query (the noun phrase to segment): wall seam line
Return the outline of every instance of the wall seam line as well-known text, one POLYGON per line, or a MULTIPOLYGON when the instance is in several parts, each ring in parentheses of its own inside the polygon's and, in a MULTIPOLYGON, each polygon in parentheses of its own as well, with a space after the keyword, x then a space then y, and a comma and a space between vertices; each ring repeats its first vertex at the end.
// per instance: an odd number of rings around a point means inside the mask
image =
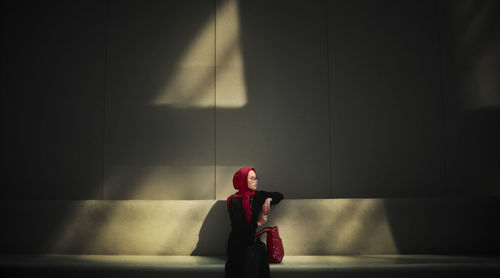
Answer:
POLYGON ((329 180, 330 194, 330 198, 333 198, 333 165, 332 146, 332 142, 333 138, 332 134, 333 130, 332 126, 333 122, 332 120, 331 103, 331 97, 330 93, 331 89, 330 78, 330 66, 329 33, 329 25, 328 8, 328 4, 327 0, 324 1, 325 6, 325 10, 326 32, 326 44, 327 66, 327 97, 328 103, 327 101, 328 113, 328 123, 329 127, 328 132, 329 144, 329 180))
POLYGON ((216 97, 217 91, 216 75, 217 67, 217 36, 216 38, 217 30, 217 0, 214 0, 214 120, 214 175, 214 200, 217 200, 216 194, 217 190, 216 188, 217 186, 217 134, 217 117, 216 119, 217 107, 216 97))
POLYGON ((444 59, 445 59, 443 42, 442 37, 443 28, 442 19, 441 9, 442 5, 440 0, 436 1, 436 15, 438 27, 438 51, 440 67, 439 73, 439 77, 441 98, 441 128, 442 126, 441 136, 443 151, 444 183, 445 191, 445 195, 450 195, 449 183, 448 178, 447 144, 446 111, 446 87, 444 83, 447 78, 444 78, 445 72, 445 64, 444 59))
POLYGON ((108 60, 109 38, 109 0, 105 0, 105 35, 104 64, 104 82, 103 113, 102 138, 102 175, 100 195, 100 199, 104 201, 104 195, 105 173, 105 163, 106 141, 106 123, 107 115, 106 111, 107 101, 106 102, 107 95, 108 79, 107 81, 108 60))

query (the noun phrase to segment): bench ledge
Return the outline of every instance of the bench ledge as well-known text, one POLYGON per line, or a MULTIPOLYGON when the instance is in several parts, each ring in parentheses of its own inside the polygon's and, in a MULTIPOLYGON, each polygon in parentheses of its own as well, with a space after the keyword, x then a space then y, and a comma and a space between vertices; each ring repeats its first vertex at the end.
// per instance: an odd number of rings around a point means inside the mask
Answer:
MULTIPOLYGON (((281 264, 270 264, 271 271, 306 270, 340 270, 344 271, 355 270, 401 270, 424 269, 476 269, 483 268, 500 270, 500 257, 470 256, 430 255, 352 255, 350 256, 286 256, 281 264)), ((177 270, 211 270, 216 271, 223 270, 226 258, 222 257, 198 256, 174 256, 124 255, 0 255, 0 268, 54 268, 95 269, 134 269, 177 270)))

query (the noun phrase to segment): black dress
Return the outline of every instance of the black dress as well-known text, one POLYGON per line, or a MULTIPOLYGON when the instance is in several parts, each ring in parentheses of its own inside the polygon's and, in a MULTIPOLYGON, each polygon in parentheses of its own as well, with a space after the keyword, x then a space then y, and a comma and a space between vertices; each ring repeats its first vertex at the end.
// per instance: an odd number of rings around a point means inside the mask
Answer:
POLYGON ((264 278, 269 277, 269 261, 265 244, 259 240, 254 244, 254 237, 257 227, 257 219, 261 212, 264 203, 267 198, 272 198, 271 205, 275 205, 283 199, 283 195, 278 192, 255 191, 255 195, 250 198, 251 218, 250 223, 246 221, 245 212, 243 208, 241 197, 232 197, 229 209, 232 230, 229 237, 227 251, 228 259, 225 266, 225 278, 241 277, 264 278))

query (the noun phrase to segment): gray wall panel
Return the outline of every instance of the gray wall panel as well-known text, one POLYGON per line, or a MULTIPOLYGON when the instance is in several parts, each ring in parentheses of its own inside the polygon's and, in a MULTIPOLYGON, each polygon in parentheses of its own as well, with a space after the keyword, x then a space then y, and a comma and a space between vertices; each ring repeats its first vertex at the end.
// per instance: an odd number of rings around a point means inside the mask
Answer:
MULTIPOLYGON (((289 198, 328 198, 330 194, 329 171, 329 150, 328 92, 326 50, 326 21, 323 1, 292 1, 280 2, 258 1, 241 1, 239 7, 239 17, 241 28, 241 40, 247 103, 243 107, 230 109, 217 108, 217 162, 217 199, 224 199, 234 191, 232 184, 232 175, 240 166, 247 165, 254 166, 262 178, 260 184, 262 190, 281 191, 289 198)), ((228 84, 217 82, 217 94, 228 84)), ((223 40, 223 35, 217 31, 217 41, 223 40)), ((217 69, 221 66, 218 58, 217 69)))
POLYGON ((328 2, 331 99, 332 121, 333 197, 415 196, 441 194, 445 193, 442 127, 442 99, 440 89, 439 53, 436 6, 434 1, 348 1, 342 2, 328 2))
POLYGON ((105 199, 214 199, 214 76, 213 68, 214 62, 214 3, 209 1, 111 1, 109 8, 109 39, 106 106, 106 138, 105 177, 103 195, 105 199))
POLYGON ((102 183, 102 142, 104 73, 105 33, 105 5, 100 1, 69 1, 19 2, 4 3, 2 54, 2 129, 4 134, 9 134, 2 148, 2 164, 6 167, 2 173, 3 187, 2 198, 13 199, 91 199, 98 198, 102 183))
POLYGON ((444 81, 446 105, 447 175, 450 190, 450 194, 457 195, 467 194, 492 195, 500 196, 500 119, 500 1, 441 1, 441 16, 444 81))

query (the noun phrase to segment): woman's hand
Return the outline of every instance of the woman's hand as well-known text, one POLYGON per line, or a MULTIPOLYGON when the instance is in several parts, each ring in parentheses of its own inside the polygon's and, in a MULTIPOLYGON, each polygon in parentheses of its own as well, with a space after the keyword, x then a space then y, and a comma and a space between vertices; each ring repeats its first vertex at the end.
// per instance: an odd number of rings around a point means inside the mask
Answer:
POLYGON ((272 200, 272 198, 267 198, 264 203, 262 208, 263 214, 267 215, 269 213, 270 209, 270 204, 272 200))
POLYGON ((259 218, 257 221, 257 225, 260 226, 267 222, 268 218, 268 214, 270 210, 270 203, 272 200, 272 198, 267 198, 264 203, 262 207, 262 211, 260 215, 259 214, 259 218))
POLYGON ((266 214, 262 213, 261 213, 257 222, 258 227, 259 226, 263 226, 262 225, 267 222, 268 218, 268 216, 266 214))

